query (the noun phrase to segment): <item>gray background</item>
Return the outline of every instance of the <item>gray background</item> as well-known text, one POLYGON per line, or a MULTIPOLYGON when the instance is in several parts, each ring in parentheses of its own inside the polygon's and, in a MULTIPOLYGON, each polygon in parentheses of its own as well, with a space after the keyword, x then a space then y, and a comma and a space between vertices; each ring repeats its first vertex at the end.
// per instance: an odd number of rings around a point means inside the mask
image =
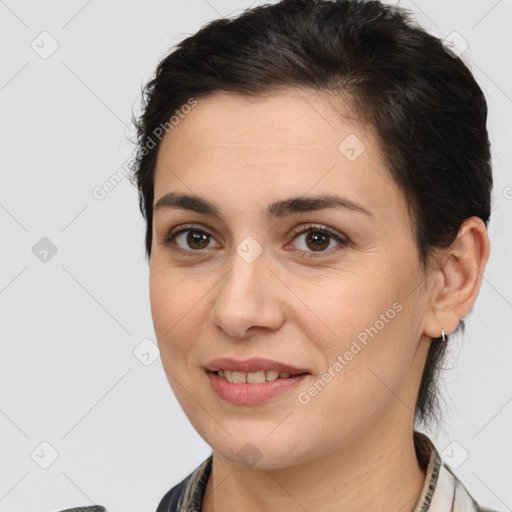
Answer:
MULTIPOLYGON (((193 470, 211 451, 193 429, 173 396, 158 358, 149 306, 148 273, 143 244, 144 224, 139 212, 135 188, 125 178, 101 200, 92 194, 125 164, 133 148, 132 108, 139 112, 140 87, 151 76, 158 61, 170 47, 211 20, 263 2, 217 0, 157 1, 70 0, 61 2, 0 0, 0 149, 0 318, 1 324, 0 393, 0 512, 45 512, 94 503, 104 504, 112 512, 154 511, 164 493, 193 470), (54 53, 46 56, 55 42, 59 45, 54 53)), ((467 319, 467 335, 453 343, 445 374, 446 421, 443 430, 430 434, 440 452, 457 466, 456 472, 476 499, 501 510, 511 510, 512 348, 509 327, 512 309, 512 274, 510 270, 512 195, 511 155, 512 81, 510 64, 512 5, 511 0, 447 1, 419 0, 398 2, 416 12, 418 21, 442 39, 456 30, 470 44, 464 55, 488 99, 495 182, 493 211, 489 230, 492 250, 479 298, 467 319)))

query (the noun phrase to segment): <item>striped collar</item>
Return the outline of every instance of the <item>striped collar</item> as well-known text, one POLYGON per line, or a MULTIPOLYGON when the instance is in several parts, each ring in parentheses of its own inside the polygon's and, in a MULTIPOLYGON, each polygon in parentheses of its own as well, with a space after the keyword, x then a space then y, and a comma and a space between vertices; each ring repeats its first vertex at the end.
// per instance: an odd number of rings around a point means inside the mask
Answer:
POLYGON ((433 442, 424 434, 414 430, 414 441, 418 460, 422 469, 426 471, 426 477, 418 500, 412 512, 496 512, 486 508, 482 508, 470 494, 466 488, 453 472, 450 467, 443 462, 433 442))
MULTIPOLYGON (((425 480, 417 502, 412 512, 493 512, 492 510, 480 507, 448 466, 443 463, 439 454, 431 440, 424 434, 418 431, 414 431, 414 443, 418 460, 421 468, 426 472, 425 480)), ((204 492, 211 473, 212 461, 212 454, 189 475, 165 494, 158 506, 157 512, 201 512, 204 492)))

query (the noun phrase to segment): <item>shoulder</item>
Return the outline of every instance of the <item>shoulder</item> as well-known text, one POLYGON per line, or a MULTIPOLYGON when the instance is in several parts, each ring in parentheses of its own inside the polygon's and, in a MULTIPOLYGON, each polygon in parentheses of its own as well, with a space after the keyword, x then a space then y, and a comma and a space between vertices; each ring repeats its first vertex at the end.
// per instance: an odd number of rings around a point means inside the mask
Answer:
MULTIPOLYGON (((206 484, 211 472, 211 468, 212 454, 207 459, 200 464, 196 469, 180 482, 170 489, 161 500, 157 508, 157 512, 174 512, 183 510, 190 511, 195 510, 200 512, 204 492, 206 484)), ((59 511, 60 512, 108 512, 105 507, 98 505, 72 508, 59 511)))
POLYGON ((106 508, 102 506, 98 505, 92 505, 94 506, 80 507, 72 508, 60 511, 58 512, 107 512, 106 508))
POLYGON ((441 457, 434 444, 426 434, 415 430, 414 435, 415 447, 419 463, 426 474, 424 484, 419 498, 413 512, 500 512, 483 506, 476 501, 453 470, 441 457))
POLYGON ((175 512, 183 510, 201 510, 203 496, 207 481, 210 475, 211 470, 212 454, 207 459, 200 464, 196 469, 180 482, 173 487, 164 495, 159 504, 156 512, 175 512))
POLYGON ((466 512, 499 512, 494 509, 486 508, 476 501, 452 469, 447 464, 443 463, 441 467, 441 471, 439 477, 439 484, 442 491, 450 490, 452 496, 453 510, 460 510, 466 512))

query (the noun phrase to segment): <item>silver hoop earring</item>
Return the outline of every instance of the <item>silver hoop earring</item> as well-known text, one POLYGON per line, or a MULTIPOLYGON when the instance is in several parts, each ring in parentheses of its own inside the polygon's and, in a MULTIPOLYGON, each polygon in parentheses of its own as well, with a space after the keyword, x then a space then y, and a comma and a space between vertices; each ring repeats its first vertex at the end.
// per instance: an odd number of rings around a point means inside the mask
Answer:
POLYGON ((442 342, 444 343, 446 340, 444 329, 442 329, 442 342))

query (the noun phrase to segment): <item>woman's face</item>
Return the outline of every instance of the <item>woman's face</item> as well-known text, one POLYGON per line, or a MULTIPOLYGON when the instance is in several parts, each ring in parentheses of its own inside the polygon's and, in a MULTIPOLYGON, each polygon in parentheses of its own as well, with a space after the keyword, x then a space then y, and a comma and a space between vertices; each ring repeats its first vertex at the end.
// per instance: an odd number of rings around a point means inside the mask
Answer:
MULTIPOLYGON (((163 365, 173 391, 191 423, 213 450, 230 461, 267 468, 285 467, 335 453, 361 449, 356 441, 373 439, 395 430, 399 436, 414 423, 414 407, 429 343, 423 330, 427 309, 427 294, 404 198, 388 176, 374 136, 354 120, 336 113, 324 95, 289 91, 256 100, 221 92, 202 98, 161 141, 155 176, 155 204, 170 192, 177 196, 160 202, 154 210, 150 282, 151 310, 163 365), (276 376, 260 372, 287 364, 307 374, 267 383, 231 383, 205 369, 216 358, 230 358, 242 362, 252 358, 270 358, 268 365, 256 362, 250 381, 276 376), (196 202, 174 200, 181 195, 196 196, 213 207, 207 211, 196 202), (339 196, 339 202, 319 209, 316 198, 339 196), (268 208, 284 200, 284 207, 268 208), (165 245, 166 237, 180 231, 165 245)), ((235 381, 246 377, 237 373, 235 381)))

